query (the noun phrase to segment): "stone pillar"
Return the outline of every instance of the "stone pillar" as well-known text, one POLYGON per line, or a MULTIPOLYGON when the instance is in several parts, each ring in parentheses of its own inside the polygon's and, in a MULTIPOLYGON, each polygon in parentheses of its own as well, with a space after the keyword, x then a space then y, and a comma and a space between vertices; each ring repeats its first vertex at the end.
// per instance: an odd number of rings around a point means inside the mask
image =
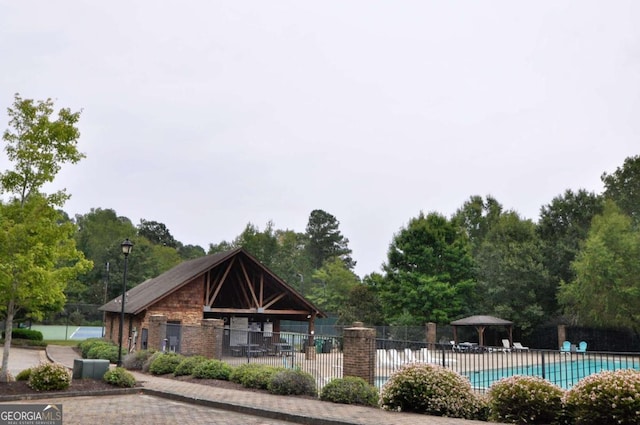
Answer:
POLYGON ((376 351, 376 333, 375 329, 369 328, 365 328, 362 322, 354 322, 353 327, 344 329, 343 340, 343 376, 351 376, 360 377, 370 384, 374 386, 376 351))
POLYGON ((163 315, 151 315, 149 319, 148 340, 147 344, 147 348, 150 349, 162 350, 165 343, 166 335, 167 317, 163 315))
POLYGON ((426 339, 428 346, 432 349, 436 347, 437 339, 437 330, 436 323, 430 322, 429 321, 426 325, 426 339))
POLYGON ((224 321, 220 319, 201 319, 201 341, 202 341, 200 354, 206 357, 216 359, 222 359, 223 345, 223 339, 224 321))
POLYGON ((562 348, 563 342, 567 340, 566 333, 566 325, 558 325, 557 331, 558 333, 558 346, 560 350, 561 346, 562 348))

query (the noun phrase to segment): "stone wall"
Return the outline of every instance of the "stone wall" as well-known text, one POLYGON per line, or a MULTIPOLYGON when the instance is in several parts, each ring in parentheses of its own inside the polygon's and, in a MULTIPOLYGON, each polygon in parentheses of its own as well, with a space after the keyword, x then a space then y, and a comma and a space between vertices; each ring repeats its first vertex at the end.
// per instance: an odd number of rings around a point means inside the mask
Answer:
POLYGON ((343 356, 343 376, 349 376, 360 377, 370 384, 374 385, 376 358, 376 349, 375 342, 376 334, 375 329, 365 328, 362 322, 355 322, 353 327, 344 329, 343 356))

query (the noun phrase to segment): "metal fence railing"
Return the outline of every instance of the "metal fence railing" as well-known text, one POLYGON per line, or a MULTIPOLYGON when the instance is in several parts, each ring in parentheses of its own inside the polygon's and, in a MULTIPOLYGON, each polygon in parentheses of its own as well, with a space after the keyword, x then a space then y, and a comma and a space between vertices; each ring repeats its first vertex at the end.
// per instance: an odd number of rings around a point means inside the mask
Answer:
POLYGON ((380 387, 387 381, 389 377, 404 365, 416 362, 438 364, 455 371, 468 378, 473 388, 481 392, 485 391, 495 382, 501 379, 516 375, 539 376, 562 388, 569 389, 583 378, 595 373, 623 369, 633 369, 640 370, 640 353, 620 352, 622 353, 588 351, 584 353, 572 351, 521 349, 517 350, 494 347, 480 347, 476 345, 456 346, 450 344, 424 345, 414 342, 408 342, 403 346, 401 341, 394 341, 393 347, 389 348, 388 341, 379 341, 379 347, 376 354, 376 384, 380 387))

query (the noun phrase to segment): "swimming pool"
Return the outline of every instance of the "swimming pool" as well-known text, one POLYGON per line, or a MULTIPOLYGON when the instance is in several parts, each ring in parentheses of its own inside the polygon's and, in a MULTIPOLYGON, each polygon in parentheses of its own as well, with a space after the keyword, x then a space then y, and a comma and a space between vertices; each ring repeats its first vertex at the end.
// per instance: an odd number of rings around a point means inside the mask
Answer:
POLYGON ((633 369, 640 370, 640 362, 636 359, 628 359, 612 360, 604 358, 577 358, 573 355, 572 358, 565 361, 554 362, 546 364, 524 365, 520 365, 513 367, 483 370, 479 371, 463 373, 464 376, 468 377, 473 388, 480 389, 488 389, 492 383, 500 379, 516 375, 522 375, 542 377, 564 389, 569 389, 584 377, 603 371, 611 371, 621 369, 633 369))

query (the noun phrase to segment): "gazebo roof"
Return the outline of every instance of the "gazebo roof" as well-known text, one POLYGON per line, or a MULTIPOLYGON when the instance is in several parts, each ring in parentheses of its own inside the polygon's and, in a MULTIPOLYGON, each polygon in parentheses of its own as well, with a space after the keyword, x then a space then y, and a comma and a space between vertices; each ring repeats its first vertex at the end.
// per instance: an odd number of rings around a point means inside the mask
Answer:
POLYGON ((508 326, 513 325, 513 322, 499 318, 491 316, 483 315, 475 315, 471 316, 457 320, 451 322, 451 325, 456 326, 508 326))

